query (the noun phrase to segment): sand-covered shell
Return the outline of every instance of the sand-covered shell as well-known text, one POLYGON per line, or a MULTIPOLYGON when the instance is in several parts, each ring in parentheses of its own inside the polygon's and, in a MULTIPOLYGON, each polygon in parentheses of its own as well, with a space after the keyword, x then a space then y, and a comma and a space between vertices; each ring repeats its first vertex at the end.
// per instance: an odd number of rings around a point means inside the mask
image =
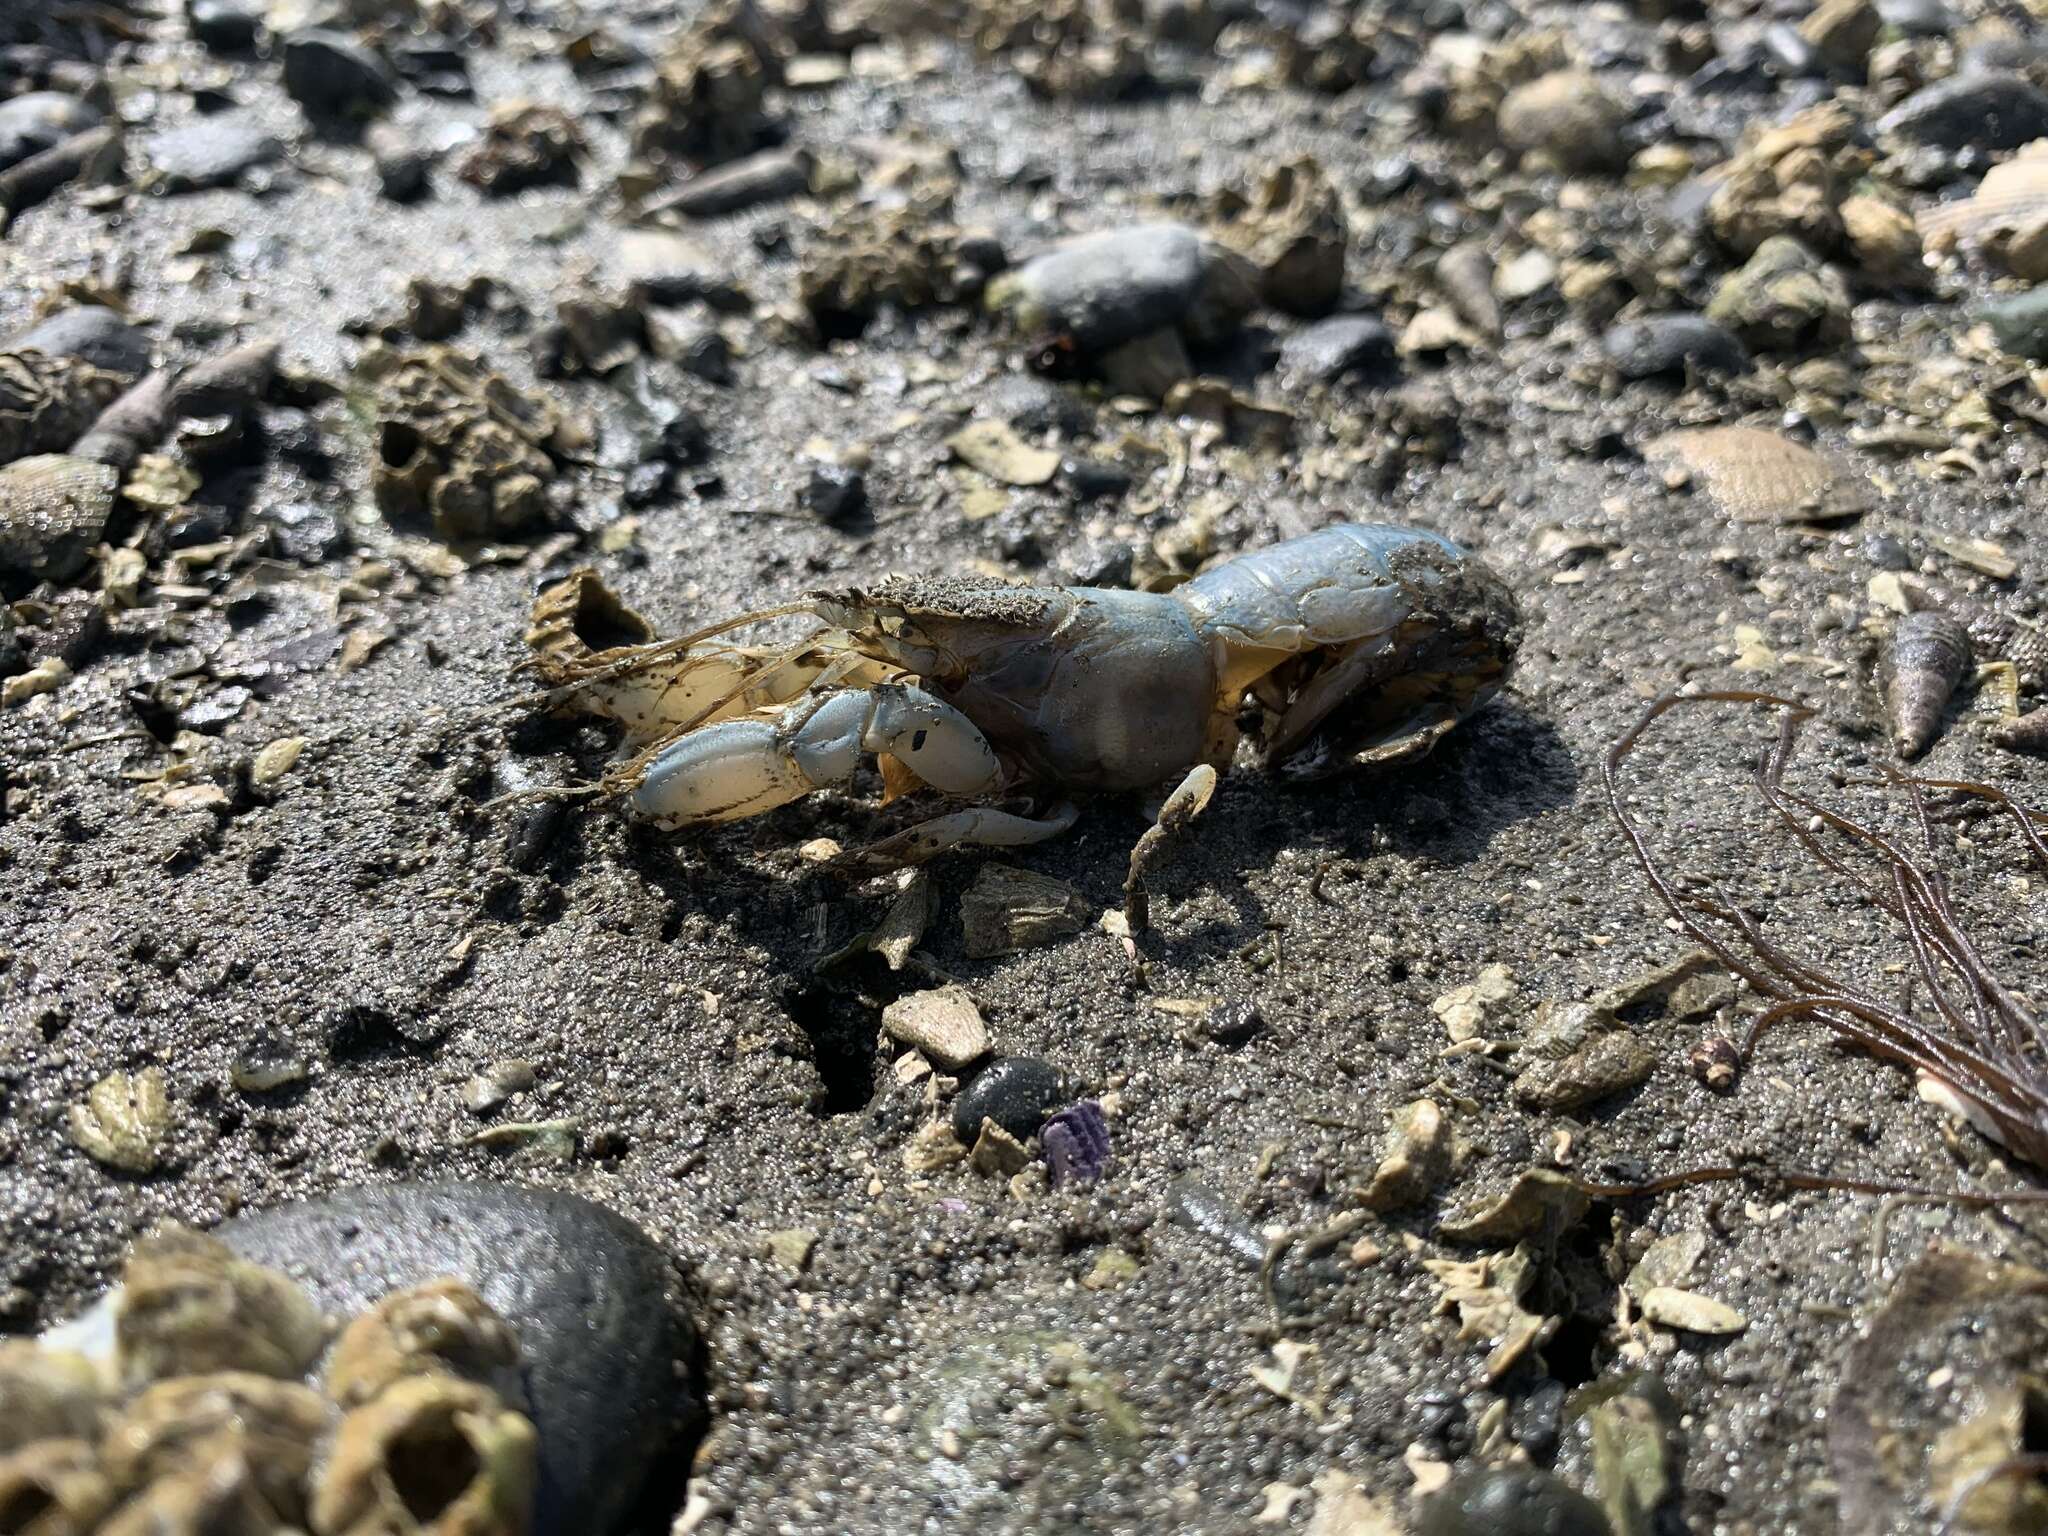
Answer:
POLYGON ((265 1504, 284 1522, 303 1523, 304 1485, 314 1460, 316 1446, 335 1416, 319 1392, 302 1384, 247 1372, 233 1371, 176 1378, 151 1385, 133 1399, 110 1425, 101 1446, 102 1467, 115 1484, 127 1489, 165 1480, 236 1451, 245 1459, 265 1504))
POLYGON ((1955 618, 1942 610, 1926 610, 1902 616, 1895 628, 1885 656, 1886 694, 1894 743, 1901 756, 1911 759, 1926 751, 1936 737, 1949 702, 1971 664, 1972 651, 1968 630, 1955 618))
POLYGON ((1829 522, 1858 516, 1870 509, 1872 498, 1868 483, 1816 450, 1764 429, 1744 426, 1721 426, 1668 432, 1645 445, 1645 455, 1651 462, 1681 467, 1697 478, 1711 500, 1735 521, 1788 523, 1829 522))
POLYGON ((444 1374, 407 1377, 344 1417, 313 1483, 310 1526, 316 1536, 519 1536, 528 1529, 537 1477, 537 1434, 526 1416, 508 1410, 491 1390, 444 1374))
POLYGON ((301 1288, 285 1275, 241 1259, 218 1240, 176 1225, 137 1244, 126 1263, 115 1323, 120 1380, 130 1388, 172 1377, 226 1371, 247 1371, 278 1378, 297 1378, 307 1371, 326 1344, 328 1322, 301 1288))
POLYGON ((0 1344, 0 1453, 10 1453, 35 1440, 96 1437, 105 1387, 97 1367, 81 1353, 46 1347, 30 1340, 11 1340, 0 1344))
POLYGON ((115 504, 120 475, 107 465, 60 454, 36 454, 0 467, 0 584, 12 579, 65 581, 78 574, 104 535, 115 504))
POLYGON ((550 510, 545 488, 557 476, 553 455, 574 452, 582 437, 545 400, 519 389, 475 358, 438 345, 407 351, 373 345, 359 366, 359 375, 375 391, 370 405, 377 418, 372 487, 378 506, 389 518, 431 519, 437 534, 448 540, 511 534, 547 520, 550 510))
POLYGON ((445 1372, 501 1390, 517 1391, 518 1338, 511 1326, 467 1285, 450 1278, 398 1290, 353 1320, 339 1337, 322 1374, 327 1394, 343 1408, 354 1408, 372 1399, 394 1383, 408 1377, 445 1372))
POLYGON ((1960 241, 1970 241, 1996 254, 2009 271, 2034 281, 2048 276, 2048 139, 2031 144, 2009 160, 1988 170, 1971 197, 1930 205, 1916 216, 1922 239, 1937 248, 1960 241))

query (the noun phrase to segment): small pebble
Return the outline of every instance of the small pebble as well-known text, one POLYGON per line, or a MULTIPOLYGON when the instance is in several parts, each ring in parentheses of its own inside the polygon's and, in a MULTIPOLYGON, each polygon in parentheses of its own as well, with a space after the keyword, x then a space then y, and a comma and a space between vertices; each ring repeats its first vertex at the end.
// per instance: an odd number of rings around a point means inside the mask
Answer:
POLYGON ((493 1063, 463 1084, 461 1094, 465 1109, 479 1117, 491 1115, 517 1094, 531 1091, 538 1080, 533 1063, 518 1059, 508 1059, 493 1063))
POLYGON ((812 467, 803 495, 803 505, 822 522, 835 527, 843 527, 857 519, 867 508, 867 494, 864 476, 860 470, 836 463, 824 463, 812 467))
POLYGON ((295 34, 285 42, 283 53, 283 79, 286 91, 313 117, 369 116, 395 102, 398 88, 389 69, 374 52, 344 34, 315 27, 295 34))
POLYGON ((977 1140, 982 1120, 988 1118, 1021 1142, 1036 1134, 1048 1116, 1073 1098, 1073 1086, 1066 1074, 1050 1062, 1035 1057, 1011 1056, 995 1059, 962 1090, 953 1106, 953 1126, 961 1142, 971 1146, 977 1140))
POLYGON ((1549 1473, 1526 1467, 1503 1466, 1461 1474, 1420 1504, 1414 1521, 1415 1536, 1610 1536, 1609 1525, 1599 1506, 1549 1473))

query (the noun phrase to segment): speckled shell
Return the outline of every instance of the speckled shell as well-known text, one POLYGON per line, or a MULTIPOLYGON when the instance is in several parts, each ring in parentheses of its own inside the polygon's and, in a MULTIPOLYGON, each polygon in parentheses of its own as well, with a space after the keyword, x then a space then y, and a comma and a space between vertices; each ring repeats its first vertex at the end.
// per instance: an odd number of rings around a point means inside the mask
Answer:
POLYGON ((1928 750, 1938 732, 1947 705, 1972 661, 1970 637, 1963 624, 1945 612, 1931 610, 1905 615, 1896 625, 1888 651, 1886 692, 1895 746, 1902 757, 1913 758, 1928 750))
POLYGON ((100 543, 115 503, 119 475, 109 466, 65 455, 41 454, 19 459, 0 468, 0 577, 19 574, 35 579, 66 580, 83 568, 93 547, 100 543))

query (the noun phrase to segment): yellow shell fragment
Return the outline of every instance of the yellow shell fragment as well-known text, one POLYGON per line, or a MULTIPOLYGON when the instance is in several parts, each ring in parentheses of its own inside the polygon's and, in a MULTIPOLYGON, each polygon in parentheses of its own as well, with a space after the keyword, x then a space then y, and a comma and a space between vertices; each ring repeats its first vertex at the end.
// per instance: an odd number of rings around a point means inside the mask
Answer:
POLYGON ((99 1163, 126 1173, 147 1174, 159 1167, 171 1117, 165 1077, 161 1070, 153 1067, 136 1074, 111 1073, 94 1085, 84 1103, 70 1107, 69 1128, 72 1141, 99 1163))
POLYGON ((1698 1293, 1667 1286, 1657 1286, 1646 1290, 1639 1301, 1643 1315, 1649 1321, 1664 1327, 1709 1335, 1730 1335, 1742 1332, 1747 1326, 1747 1318, 1733 1307, 1698 1293))

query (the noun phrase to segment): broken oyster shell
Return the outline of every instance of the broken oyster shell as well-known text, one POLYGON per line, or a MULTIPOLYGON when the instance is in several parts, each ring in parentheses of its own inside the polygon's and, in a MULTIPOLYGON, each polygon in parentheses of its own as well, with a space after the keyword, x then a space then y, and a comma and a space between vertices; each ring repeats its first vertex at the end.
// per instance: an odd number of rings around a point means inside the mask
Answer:
POLYGON ((528 1418, 508 1410, 489 1389, 439 1374, 403 1379, 343 1418, 327 1456, 317 1471, 311 1501, 311 1528, 316 1536, 518 1536, 528 1528, 536 1482, 537 1434, 528 1418))

